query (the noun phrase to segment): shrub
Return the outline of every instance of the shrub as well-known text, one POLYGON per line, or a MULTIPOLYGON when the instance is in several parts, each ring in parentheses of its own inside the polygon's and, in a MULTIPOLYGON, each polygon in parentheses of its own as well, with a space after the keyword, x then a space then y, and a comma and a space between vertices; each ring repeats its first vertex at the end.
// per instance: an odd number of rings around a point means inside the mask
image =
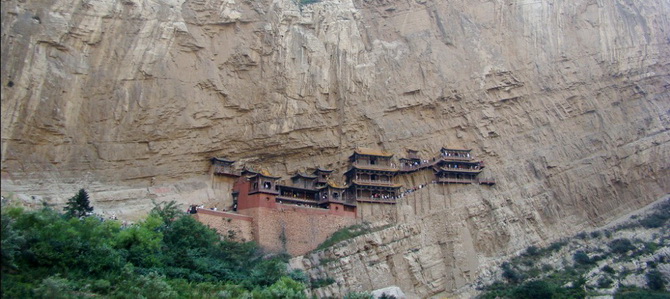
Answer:
POLYGON ((597 284, 598 288, 610 288, 612 285, 613 281, 607 277, 603 277, 605 276, 598 278, 597 284))
POLYGON ((551 285, 544 281, 540 280, 538 281, 531 281, 517 288, 513 292, 513 298, 522 299, 550 298, 554 295, 554 291, 551 285))
POLYGON ((350 292, 346 294, 343 299, 373 299, 373 296, 370 294, 366 292, 350 292))
POLYGON ((513 283, 518 283, 522 281, 525 278, 524 275, 518 272, 514 269, 512 265, 506 262, 504 262, 501 266, 501 267, 503 271, 502 276, 510 282, 513 283))
POLYGON ((573 259, 576 264, 583 265, 588 265, 594 263, 584 251, 578 251, 573 255, 573 259))
POLYGON ((663 276, 659 270, 655 269, 646 273, 647 286, 652 290, 658 290, 656 291, 664 290, 665 288, 665 282, 663 278, 663 276))
POLYGON ((556 251, 560 250, 563 246, 567 245, 568 242, 563 240, 559 241, 557 241, 552 243, 547 249, 550 252, 556 251))
POLYGON ((310 287, 313 288, 318 288, 330 285, 336 282, 335 281, 333 278, 327 277, 325 278, 321 278, 313 280, 311 280, 310 287))
POLYGON ((600 231, 594 231, 590 233, 592 239, 593 238, 597 238, 601 236, 601 235, 600 231))
POLYGON ((615 271, 611 266, 607 265, 604 266, 600 269, 605 272, 610 274, 614 274, 615 272, 615 271))
POLYGON ((524 255, 532 257, 536 256, 540 254, 538 247, 534 246, 529 246, 526 250, 524 254, 524 255))
POLYGON ((60 277, 60 274, 56 274, 56 275, 48 277, 42 280, 41 284, 33 290, 37 298, 52 298, 57 299, 61 298, 65 299, 74 297, 74 288, 72 284, 69 280, 60 277))
POLYGON ((332 234, 329 238, 319 245, 315 250, 319 250, 327 248, 339 242, 359 236, 373 231, 365 224, 364 225, 355 225, 341 229, 332 234))
POLYGON ((619 254, 623 254, 627 252, 636 248, 629 239, 616 239, 612 241, 607 245, 610 247, 611 252, 619 254))

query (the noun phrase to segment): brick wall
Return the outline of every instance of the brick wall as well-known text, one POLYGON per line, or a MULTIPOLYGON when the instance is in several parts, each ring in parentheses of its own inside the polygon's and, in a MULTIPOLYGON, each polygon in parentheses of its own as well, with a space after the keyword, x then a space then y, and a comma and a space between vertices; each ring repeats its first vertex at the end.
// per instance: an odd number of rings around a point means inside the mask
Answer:
POLYGON ((232 213, 223 212, 204 209, 198 209, 198 213, 194 214, 194 217, 204 224, 216 230, 223 236, 233 241, 246 242, 253 240, 253 219, 248 216, 232 213))
POLYGON ((336 231, 342 228, 353 225, 357 221, 353 212, 333 214, 330 210, 295 206, 291 205, 277 204, 275 209, 262 207, 245 210, 246 214, 262 221, 254 221, 254 231, 257 242, 264 248, 270 251, 281 252, 285 251, 294 256, 301 255, 314 249, 336 231))

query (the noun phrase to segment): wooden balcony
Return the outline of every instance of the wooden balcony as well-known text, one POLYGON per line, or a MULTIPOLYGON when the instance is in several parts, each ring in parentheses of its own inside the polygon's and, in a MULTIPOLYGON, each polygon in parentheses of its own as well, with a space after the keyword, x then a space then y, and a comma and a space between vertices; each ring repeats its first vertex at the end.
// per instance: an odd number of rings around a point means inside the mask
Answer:
POLYGON ((402 185, 391 182, 386 181, 370 180, 354 179, 351 181, 355 184, 365 186, 376 186, 391 187, 395 188, 402 187, 400 186, 402 185))
POLYGON ((273 189, 265 188, 262 187, 258 188, 252 188, 249 190, 249 194, 256 193, 265 193, 277 195, 280 193, 277 190, 273 189))
POLYGON ((214 175, 223 176, 231 176, 238 177, 242 174, 238 171, 237 171, 231 167, 227 166, 219 165, 214 165, 213 172, 214 175))
POLYGON ((287 196, 283 196, 279 195, 280 196, 276 196, 276 201, 283 201, 295 203, 300 203, 312 205, 317 205, 323 202, 324 201, 319 201, 311 199, 304 198, 300 198, 287 196))
POLYGON ((367 197, 360 197, 355 199, 358 202, 372 203, 389 204, 395 204, 397 203, 396 199, 386 199, 367 197))
POLYGON ((392 172, 398 171, 398 168, 391 165, 370 164, 368 163, 360 162, 356 161, 358 162, 353 162, 352 165, 360 169, 378 170, 383 171, 394 171, 392 172))
POLYGON ((471 179, 467 179, 447 178, 441 177, 437 179, 438 184, 439 183, 449 183, 466 184, 470 184, 475 183, 475 180, 471 179))
POLYGON ((457 168, 441 167, 440 170, 445 172, 456 173, 468 173, 477 174, 481 172, 483 170, 480 168, 475 169, 473 168, 457 168))

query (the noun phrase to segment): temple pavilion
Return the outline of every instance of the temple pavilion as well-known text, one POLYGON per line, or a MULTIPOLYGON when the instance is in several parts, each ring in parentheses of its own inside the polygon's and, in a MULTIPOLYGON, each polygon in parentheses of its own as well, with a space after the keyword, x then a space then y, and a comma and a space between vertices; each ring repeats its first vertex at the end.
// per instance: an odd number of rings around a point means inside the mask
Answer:
POLYGON ((391 162, 393 155, 384 151, 365 148, 357 148, 349 158, 351 167, 345 174, 348 187, 348 196, 358 202, 367 202, 395 204, 401 185, 394 182, 394 177, 399 170, 391 162))

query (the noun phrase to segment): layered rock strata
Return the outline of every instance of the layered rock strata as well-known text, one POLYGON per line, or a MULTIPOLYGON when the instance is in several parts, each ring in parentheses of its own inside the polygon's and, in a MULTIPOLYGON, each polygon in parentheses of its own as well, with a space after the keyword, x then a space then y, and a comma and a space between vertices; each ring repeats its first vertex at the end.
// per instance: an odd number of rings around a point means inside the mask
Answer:
MULTIPOLYGON (((483 175, 497 177, 498 184, 491 189, 463 187, 433 188, 411 206, 399 206, 401 213, 427 227, 462 225, 441 233, 456 233, 454 244, 471 244, 476 255, 495 256, 559 237, 576 229, 603 224, 614 217, 647 204, 670 190, 670 39, 670 4, 663 0, 565 1, 469 1, 329 0, 302 6, 288 0, 240 1, 230 0, 103 0, 2 1, 1 105, 2 141, 2 194, 31 201, 61 204, 81 187, 89 189, 94 207, 136 217, 151 207, 150 199, 213 204, 229 200, 229 183, 215 181, 208 173, 210 156, 226 157, 244 164, 264 167, 279 175, 318 166, 344 171, 348 156, 356 146, 377 147, 399 155, 412 147, 428 158, 443 146, 469 148, 488 164, 483 175), (416 212, 440 210, 452 216, 416 212)), ((455 278, 441 287, 427 284, 428 279, 417 279, 417 290, 448 289, 460 285, 455 278)), ((455 277, 467 277, 480 261, 450 268, 455 277)), ((438 236, 424 242, 420 250, 443 250, 438 236)), ((427 181, 418 174, 404 183, 412 187, 427 181)), ((380 269, 382 276, 392 275, 398 269, 380 269)), ((466 249, 445 247, 456 255, 466 249)))

